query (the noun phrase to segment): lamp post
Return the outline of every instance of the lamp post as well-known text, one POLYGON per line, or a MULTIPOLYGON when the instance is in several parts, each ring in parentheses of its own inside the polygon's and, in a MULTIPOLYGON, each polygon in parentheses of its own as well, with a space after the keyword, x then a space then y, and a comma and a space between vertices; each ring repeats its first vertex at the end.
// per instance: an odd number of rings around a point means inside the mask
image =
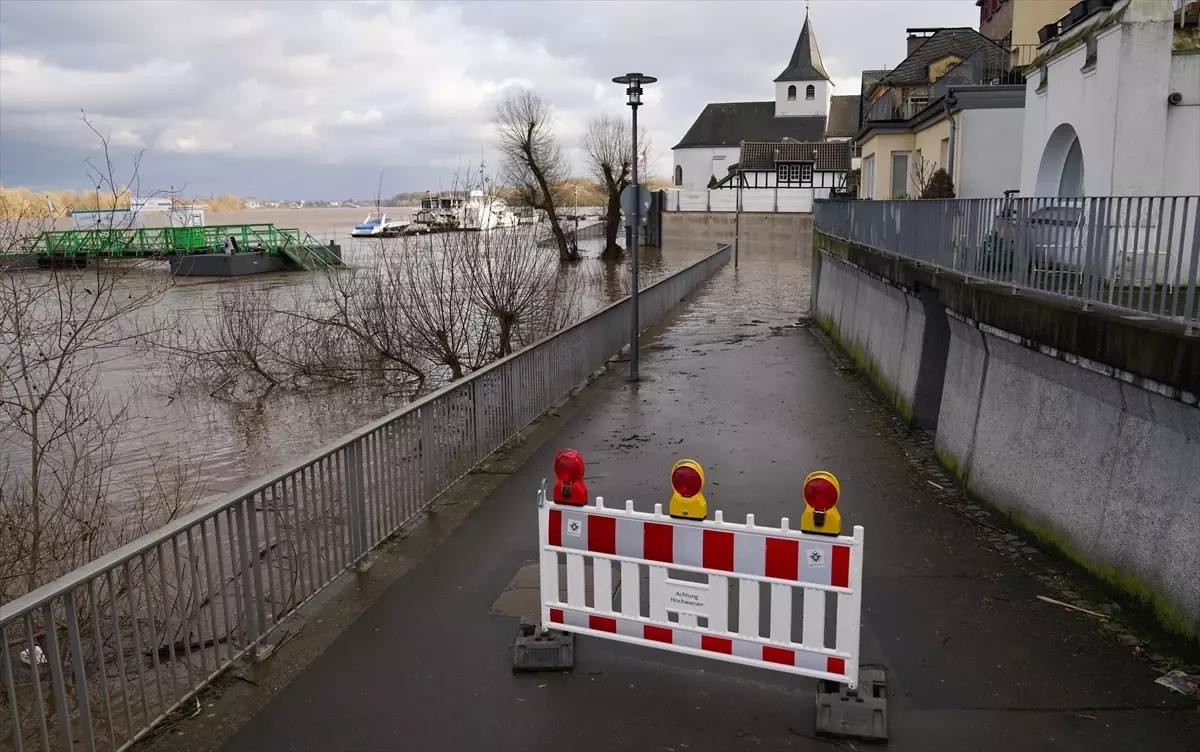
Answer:
POLYGON ((638 317, 639 293, 638 252, 638 232, 640 225, 640 202, 636 200, 638 189, 638 142, 637 109, 642 103, 643 86, 656 82, 657 78, 638 73, 628 73, 614 78, 613 82, 627 86, 628 103, 632 110, 632 168, 631 183, 635 197, 630 238, 631 262, 631 329, 630 352, 630 381, 638 381, 639 354, 638 347, 639 328, 638 317))

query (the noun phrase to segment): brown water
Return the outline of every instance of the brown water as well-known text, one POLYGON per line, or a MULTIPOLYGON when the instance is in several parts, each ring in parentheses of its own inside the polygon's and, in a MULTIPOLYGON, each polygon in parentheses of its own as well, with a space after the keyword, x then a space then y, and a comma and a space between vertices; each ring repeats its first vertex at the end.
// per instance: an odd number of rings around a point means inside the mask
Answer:
MULTIPOLYGON (((399 400, 360 389, 335 389, 302 393, 279 391, 251 404, 232 404, 197 394, 174 394, 155 377, 155 363, 147 356, 127 353, 101 365, 102 390, 116 401, 129 402, 131 422, 116 446, 117 461, 122 475, 143 475, 152 465, 152 457, 179 458, 197 467, 208 495, 229 491, 273 470, 402 405, 399 400)), ((313 294, 316 277, 308 272, 284 272, 237 278, 178 278, 149 313, 155 315, 183 314, 196 322, 204 319, 223 295, 246 289, 276 295, 284 301, 313 294)), ((366 209, 314 209, 208 213, 207 224, 269 223, 302 229, 321 239, 334 239, 342 245, 344 257, 351 265, 370 263, 380 242, 401 252, 403 240, 361 240, 348 237, 349 229, 366 216, 366 209)), ((626 268, 611 268, 594 258, 571 268, 585 280, 584 315, 617 300, 628 285, 622 283, 626 268)), ((703 257, 710 249, 644 249, 640 266, 644 286, 703 257)), ((23 466, 19 452, 8 456, 15 467, 23 466)), ((151 274, 167 274, 165 264, 151 274)))
MULTIPOLYGON (((362 389, 332 389, 299 393, 278 391, 252 404, 233 404, 197 394, 173 395, 154 375, 154 364, 147 356, 127 354, 102 365, 102 389, 112 397, 129 402, 132 419, 116 450, 120 471, 133 476, 147 472, 154 456, 179 459, 198 468, 207 496, 227 492, 281 467, 402 405, 400 400, 362 389)), ((793 320, 807 310, 809 252, 760 251, 748 246, 742 250, 740 268, 724 270, 683 314, 704 321, 713 337, 728 337, 756 318, 774 323, 793 320)), ((303 298, 314 290, 314 275, 300 271, 229 279, 178 278, 151 313, 164 315, 183 314, 197 321, 208 315, 222 295, 244 289, 303 298)), ((334 209, 263 210, 211 213, 205 219, 210 224, 268 223, 302 229, 321 239, 336 239, 350 264, 370 263, 370 249, 382 241, 348 238, 349 229, 365 217, 368 209, 334 209)), ((625 267, 611 268, 594 258, 571 268, 585 279, 585 315, 618 299, 627 288, 625 267)), ((643 287, 711 253, 712 247, 643 249, 639 263, 643 287)), ((385 240, 399 251, 403 241, 385 240)))

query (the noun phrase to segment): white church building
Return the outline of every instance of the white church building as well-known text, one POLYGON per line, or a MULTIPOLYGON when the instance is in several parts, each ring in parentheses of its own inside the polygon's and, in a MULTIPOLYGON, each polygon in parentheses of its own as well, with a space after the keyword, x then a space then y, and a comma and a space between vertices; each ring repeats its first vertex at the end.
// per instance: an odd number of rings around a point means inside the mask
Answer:
POLYGON ((804 23, 788 64, 774 81, 774 99, 769 101, 720 103, 708 104, 673 150, 674 159, 673 184, 687 190, 704 190, 714 176, 720 182, 741 159, 740 146, 743 142, 797 142, 808 143, 850 139, 858 129, 859 96, 832 97, 833 85, 823 63, 807 12, 804 23))

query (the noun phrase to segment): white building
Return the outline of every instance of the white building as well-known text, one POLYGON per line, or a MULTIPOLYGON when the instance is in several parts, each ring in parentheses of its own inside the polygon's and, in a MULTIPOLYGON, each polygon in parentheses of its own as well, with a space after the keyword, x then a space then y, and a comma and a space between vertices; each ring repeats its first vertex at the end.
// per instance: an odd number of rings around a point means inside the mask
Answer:
POLYGON ((1021 174, 1021 196, 1091 196, 1200 195, 1200 3, 1177 0, 1120 0, 1086 15, 1070 15, 1042 29, 1037 68, 1027 78, 1021 174))
POLYGON ((703 190, 714 176, 720 182, 740 159, 740 144, 744 142, 819 142, 829 139, 847 139, 853 136, 857 126, 859 100, 857 96, 833 97, 834 113, 829 112, 833 85, 824 67, 807 12, 804 23, 788 64, 774 81, 774 99, 769 101, 708 104, 679 143, 673 148, 674 160, 673 181, 676 187, 693 190, 703 190))

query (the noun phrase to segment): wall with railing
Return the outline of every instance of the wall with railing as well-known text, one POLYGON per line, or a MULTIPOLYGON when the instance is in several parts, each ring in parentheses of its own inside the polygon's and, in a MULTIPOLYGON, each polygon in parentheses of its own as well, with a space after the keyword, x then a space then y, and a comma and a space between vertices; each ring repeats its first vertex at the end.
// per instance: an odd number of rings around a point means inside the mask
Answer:
POLYGON ((1200 196, 1176 197, 1015 198, 962 200, 819 202, 814 212, 814 227, 822 233, 883 252, 985 280, 1081 301, 1087 305, 1136 311, 1141 314, 1184 323, 1190 330, 1200 326, 1199 288, 1200 235, 1197 231, 1200 196))
POLYGON ((830 198, 830 188, 743 188, 739 193, 738 189, 725 188, 695 191, 670 189, 665 191, 664 212, 737 212, 740 193, 741 212, 812 213, 815 200, 830 198))
MULTIPOLYGON (((0 608, 0 736, 3 744, 26 750, 115 750, 127 748, 244 654, 255 649, 280 623, 346 570, 354 566, 449 487, 581 383, 629 340, 629 297, 584 320, 366 426, 277 473, 148 535, 0 608)), ((708 257, 644 289, 639 296, 639 322, 648 327, 717 272, 730 259, 728 245, 708 257)))

